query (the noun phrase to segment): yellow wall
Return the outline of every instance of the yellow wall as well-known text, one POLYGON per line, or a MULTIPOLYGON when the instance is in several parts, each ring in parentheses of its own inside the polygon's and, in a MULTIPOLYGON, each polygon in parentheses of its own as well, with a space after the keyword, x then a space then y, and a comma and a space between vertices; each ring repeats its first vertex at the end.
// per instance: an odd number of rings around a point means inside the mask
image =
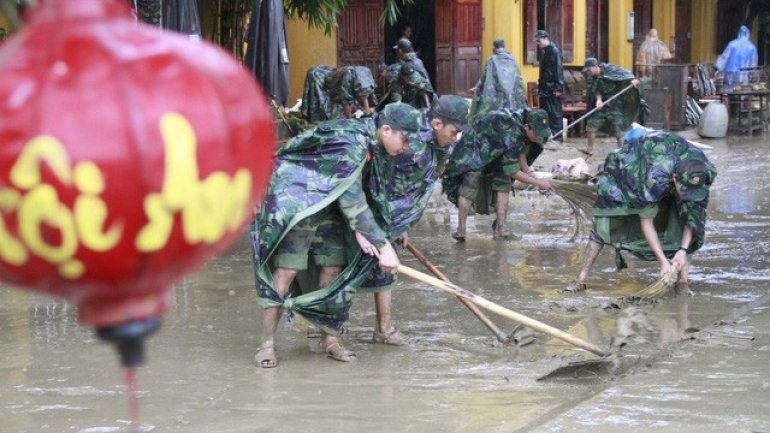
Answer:
POLYGON ((657 30, 659 39, 666 44, 669 49, 673 51, 673 38, 675 35, 675 29, 676 17, 675 19, 676 5, 675 0, 654 0, 653 5, 653 9, 652 26, 657 30))
MULTIPOLYGON (((606 61, 610 63, 615 64, 629 70, 633 70, 633 41, 627 41, 627 23, 628 14, 633 11, 633 4, 632 0, 614 0, 609 3, 609 9, 608 14, 609 20, 609 57, 606 61)), ((600 63, 604 59, 599 59, 600 63)))
MULTIPOLYGON (((484 62, 492 53, 492 42, 499 37, 506 41, 506 46, 520 64, 522 75, 525 82, 538 81, 539 73, 539 68, 524 63, 525 55, 524 26, 525 21, 524 8, 524 1, 511 2, 510 0, 482 0, 482 17, 484 21, 484 28, 482 34, 482 58, 484 62)), ((573 61, 564 64, 569 65, 582 65, 585 60, 586 11, 585 0, 575 0, 573 16, 574 20, 573 27, 573 61)))
POLYGON ((716 34, 715 27, 717 20, 717 7, 718 0, 700 0, 692 4, 692 20, 690 28, 693 29, 693 36, 691 39, 691 63, 711 63, 715 61, 717 56, 716 51, 716 34), (694 30, 699 28, 699 32, 694 30))
POLYGON ((307 70, 313 66, 320 64, 337 67, 336 42, 336 32, 332 31, 331 35, 325 35, 322 29, 308 28, 307 22, 296 19, 287 19, 287 42, 290 59, 289 67, 290 87, 290 93, 287 105, 293 106, 296 100, 302 97, 304 82, 307 70))

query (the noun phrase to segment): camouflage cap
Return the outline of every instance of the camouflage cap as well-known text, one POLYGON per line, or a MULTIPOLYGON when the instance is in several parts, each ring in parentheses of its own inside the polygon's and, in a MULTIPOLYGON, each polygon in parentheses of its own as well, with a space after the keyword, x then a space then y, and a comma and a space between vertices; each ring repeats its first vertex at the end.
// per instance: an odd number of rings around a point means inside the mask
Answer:
POLYGON ((413 51, 413 47, 411 42, 409 39, 404 38, 400 39, 399 39, 397 43, 393 48, 408 53, 413 51))
POLYGON ((424 122, 421 112, 408 104, 399 102, 395 102, 387 105, 378 113, 378 126, 387 125, 407 135, 411 136, 417 134, 423 126, 424 122))
POLYGON ((678 162, 675 167, 675 172, 678 176, 680 184, 680 196, 683 201, 689 201, 696 202, 704 200, 708 195, 709 188, 713 181, 707 162, 701 159, 695 158, 687 158, 678 162))
POLYGON ((547 31, 543 30, 538 30, 536 33, 534 40, 535 38, 535 40, 547 38, 550 38, 549 34, 547 31))
POLYGON ((584 66, 582 70, 583 73, 586 73, 590 67, 597 66, 599 65, 598 59, 597 59, 593 57, 587 57, 584 63, 584 66))
POLYGON ((551 137, 551 130, 549 126, 549 121, 548 114, 545 110, 539 109, 528 110, 525 116, 524 123, 533 129, 537 138, 536 143, 542 145, 551 137))
POLYGON ((466 130, 468 126, 468 118, 470 103, 466 98, 456 95, 442 95, 436 101, 430 111, 432 117, 440 118, 440 120, 454 124, 461 130, 466 130))

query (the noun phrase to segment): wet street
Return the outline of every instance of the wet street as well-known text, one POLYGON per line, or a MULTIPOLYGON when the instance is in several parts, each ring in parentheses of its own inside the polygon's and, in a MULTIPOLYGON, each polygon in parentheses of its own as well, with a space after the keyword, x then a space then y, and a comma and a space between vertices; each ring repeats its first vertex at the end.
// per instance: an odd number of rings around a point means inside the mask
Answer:
MULTIPOLYGON (((542 381, 537 379, 572 361, 591 360, 597 357, 540 333, 531 334, 511 320, 487 313, 501 330, 530 345, 501 344, 455 297, 402 275, 393 290, 393 319, 410 344, 398 347, 371 344, 375 310, 372 295, 356 296, 345 336, 346 345, 357 352, 358 361, 347 364, 331 360, 314 349, 318 339, 308 339, 304 321, 280 322, 277 343, 279 367, 261 370, 252 362, 260 330, 248 239, 173 287, 174 306, 164 317, 163 328, 147 342, 148 364, 139 369, 141 432, 266 432, 527 432, 626 431, 770 432, 770 181, 770 144, 766 135, 701 141, 715 148, 706 152, 720 171, 712 189, 705 247, 694 256, 690 273, 692 296, 670 296, 656 302, 628 303, 624 297, 638 292, 657 277, 657 265, 628 257, 629 268, 616 274, 610 249, 601 253, 584 294, 566 295, 559 291, 576 278, 588 230, 584 226, 574 241, 575 219, 562 198, 525 191, 512 198, 508 227, 522 238, 503 242, 492 240, 492 216, 470 216, 466 243, 456 243, 450 236, 456 225, 456 210, 442 198, 436 199, 409 238, 453 283, 496 303, 587 340, 605 349, 623 347, 608 369, 577 378, 567 374, 542 381)), ((130 423, 122 372, 112 347, 98 341, 92 330, 76 325, 76 308, 64 301, 0 286, 0 432, 127 433, 130 423)), ((555 150, 547 149, 535 165, 547 170, 556 158, 576 158, 583 142, 555 150)), ((428 272, 407 252, 401 252, 402 264, 428 272)), ((605 154, 614 144, 602 141, 596 155, 605 154)))

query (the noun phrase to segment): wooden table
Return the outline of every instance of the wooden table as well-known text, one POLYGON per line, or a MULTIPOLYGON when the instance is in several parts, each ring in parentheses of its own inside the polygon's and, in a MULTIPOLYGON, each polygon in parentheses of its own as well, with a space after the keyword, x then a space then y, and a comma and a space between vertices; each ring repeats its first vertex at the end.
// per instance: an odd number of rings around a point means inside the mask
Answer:
POLYGON ((727 105, 730 116, 731 127, 741 132, 748 132, 749 136, 753 135, 754 129, 760 129, 764 132, 768 124, 768 105, 770 101, 770 91, 766 90, 740 90, 742 91, 725 92, 720 95, 720 100, 727 105), (759 124, 754 123, 754 111, 758 111, 759 124), (754 108, 755 102, 758 102, 758 110, 754 108), (746 125, 743 124, 746 117, 746 125))

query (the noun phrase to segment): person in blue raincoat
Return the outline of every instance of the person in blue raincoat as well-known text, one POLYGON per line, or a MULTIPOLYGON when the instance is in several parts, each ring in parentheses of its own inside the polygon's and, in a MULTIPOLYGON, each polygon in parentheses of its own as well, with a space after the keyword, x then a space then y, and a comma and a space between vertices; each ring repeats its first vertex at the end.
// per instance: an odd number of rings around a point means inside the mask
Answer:
POLYGON ((749 39, 750 31, 746 26, 741 26, 738 33, 738 37, 729 43, 722 54, 718 57, 715 68, 724 75, 723 90, 728 92, 734 90, 736 85, 747 84, 749 80, 748 72, 746 68, 757 66, 758 62, 758 52, 753 42, 749 39))

